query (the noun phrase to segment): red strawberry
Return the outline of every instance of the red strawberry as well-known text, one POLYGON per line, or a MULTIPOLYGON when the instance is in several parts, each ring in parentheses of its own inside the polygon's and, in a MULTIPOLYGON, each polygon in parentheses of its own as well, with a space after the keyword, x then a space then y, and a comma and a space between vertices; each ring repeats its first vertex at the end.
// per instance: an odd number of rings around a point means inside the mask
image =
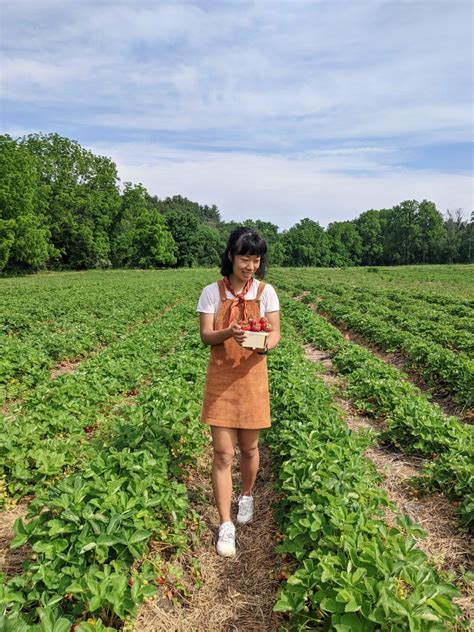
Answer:
POLYGON ((264 332, 268 332, 272 331, 272 327, 269 323, 265 323, 262 327, 262 329, 264 332))
POLYGON ((129 578, 128 582, 129 586, 132 586, 134 582, 133 578, 129 578))
POLYGON ((84 430, 85 430, 86 433, 91 433, 93 431, 93 427, 89 425, 87 426, 86 426, 84 430))
POLYGON ((163 585, 165 582, 166 581, 164 577, 160 576, 159 575, 156 579, 156 583, 160 585, 163 585))
POLYGON ((267 319, 263 316, 261 317, 259 322, 262 324, 265 324, 267 321, 267 319))
POLYGON ((249 331, 251 329, 251 325, 247 322, 244 322, 240 323, 242 330, 247 331, 249 331))
POLYGON ((277 580, 280 581, 284 581, 288 579, 288 575, 287 574, 284 570, 280 570, 277 575, 277 580))
POLYGON ((250 325, 251 326, 256 323, 255 319, 254 318, 250 318, 249 317, 248 322, 250 325))
POLYGON ((261 327, 260 323, 254 323, 251 327, 251 331, 257 332, 261 331, 261 327))

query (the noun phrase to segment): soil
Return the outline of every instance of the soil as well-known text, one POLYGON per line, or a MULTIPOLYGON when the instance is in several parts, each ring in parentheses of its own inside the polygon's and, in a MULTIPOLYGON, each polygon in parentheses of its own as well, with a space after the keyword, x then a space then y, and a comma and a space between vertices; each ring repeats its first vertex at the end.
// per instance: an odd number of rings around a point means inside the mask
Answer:
MULTIPOLYGON (((366 457, 372 461, 382 479, 381 485, 389 498, 401 512, 407 515, 425 530, 427 538, 417 538, 417 544, 427 555, 438 571, 450 571, 455 574, 458 585, 463 593, 463 597, 455 600, 474 624, 474 580, 464 581, 463 574, 467 571, 474 572, 474 542, 471 536, 459 528, 456 513, 456 505, 440 494, 432 494, 420 497, 410 483, 410 479, 419 473, 426 460, 420 457, 405 455, 392 448, 374 445, 368 448, 365 453, 366 457)), ((369 428, 377 434, 385 429, 384 425, 358 413, 350 400, 336 395, 345 391, 344 379, 334 371, 330 358, 326 352, 319 351, 310 345, 304 345, 305 356, 313 362, 317 362, 324 367, 325 373, 318 372, 318 376, 331 390, 342 417, 352 431, 365 430, 369 428)), ((387 509, 385 517, 388 524, 394 524, 396 515, 393 511, 387 509)))
MULTIPOLYGON (((270 470, 268 451, 265 446, 260 446, 260 467, 254 491, 254 521, 247 525, 237 525, 235 521, 236 505, 239 489, 238 451, 233 466, 233 520, 236 525, 236 557, 222 558, 216 554, 215 548, 219 519, 213 496, 210 473, 212 451, 210 446, 192 471, 187 483, 191 505, 199 514, 206 527, 198 543, 191 552, 192 556, 198 560, 201 570, 202 588, 197 588, 189 581, 189 596, 172 600, 168 587, 164 586, 156 598, 145 602, 140 609, 133 632, 188 632, 194 630, 201 632, 221 632, 245 630, 259 632, 275 632, 287 621, 284 614, 271 612, 276 601, 280 583, 277 578, 282 568, 287 569, 291 563, 288 557, 274 553, 281 536, 274 521, 272 505, 278 497, 272 487, 274 476, 270 470)), ((189 574, 189 553, 173 562, 181 567, 185 576, 189 574)))
POLYGON ((23 563, 27 558, 31 552, 31 547, 27 544, 16 549, 10 549, 10 543, 14 536, 13 525, 18 518, 22 518, 25 523, 28 506, 31 501, 32 497, 25 497, 12 509, 0 511, 0 572, 4 572, 7 579, 23 571, 23 563))
POLYGON ((456 403, 448 394, 442 392, 439 387, 430 386, 415 370, 407 367, 407 359, 401 352, 387 352, 383 351, 354 330, 332 319, 330 315, 323 312, 317 308, 317 304, 312 303, 311 306, 318 314, 324 317, 344 335, 348 336, 350 340, 366 348, 377 357, 387 363, 402 371, 406 374, 408 380, 420 389, 430 394, 430 401, 437 404, 447 416, 456 416, 461 422, 472 423, 471 418, 467 416, 469 412, 466 407, 456 403))

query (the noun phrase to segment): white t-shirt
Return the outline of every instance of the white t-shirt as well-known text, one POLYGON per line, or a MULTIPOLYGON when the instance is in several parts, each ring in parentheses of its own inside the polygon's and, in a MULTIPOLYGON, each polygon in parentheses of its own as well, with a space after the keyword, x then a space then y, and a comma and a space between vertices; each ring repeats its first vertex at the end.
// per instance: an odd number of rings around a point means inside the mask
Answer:
MULTIPOLYGON (((217 314, 220 301, 220 297, 218 283, 214 282, 204 288, 200 296, 197 306, 196 311, 203 313, 212 313, 217 314)), ((260 315, 264 317, 266 313, 280 310, 279 299, 272 285, 266 284, 261 295, 260 308, 260 315)), ((255 299, 260 282, 258 279, 253 279, 252 286, 244 297, 247 299, 255 299)), ((236 298, 226 289, 226 297, 230 299, 236 298)))

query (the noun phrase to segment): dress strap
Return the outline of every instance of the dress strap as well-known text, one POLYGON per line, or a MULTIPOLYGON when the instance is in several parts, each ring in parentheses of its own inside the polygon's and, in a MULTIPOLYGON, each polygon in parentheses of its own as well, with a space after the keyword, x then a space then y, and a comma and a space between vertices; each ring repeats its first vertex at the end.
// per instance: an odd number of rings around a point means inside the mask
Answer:
POLYGON ((261 281, 259 284, 257 291, 256 298, 256 300, 260 300, 261 296, 266 284, 265 283, 261 281))
POLYGON ((225 301, 227 300, 225 287, 222 279, 221 279, 217 281, 218 285, 219 291, 221 301, 225 301))

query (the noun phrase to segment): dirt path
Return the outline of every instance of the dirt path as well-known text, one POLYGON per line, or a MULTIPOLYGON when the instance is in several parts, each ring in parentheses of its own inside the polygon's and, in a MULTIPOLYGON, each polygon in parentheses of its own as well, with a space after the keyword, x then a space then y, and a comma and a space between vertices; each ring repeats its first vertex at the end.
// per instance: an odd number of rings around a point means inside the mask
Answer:
POLYGON ((14 536, 13 525, 18 518, 22 518, 25 523, 29 503, 31 502, 32 496, 23 498, 14 508, 0 510, 0 572, 5 573, 7 579, 23 571, 23 563, 31 552, 31 547, 27 544, 14 550, 10 549, 10 543, 14 536))
MULTIPOLYGON (((270 469, 268 451, 264 445, 260 447, 261 463, 254 491, 255 505, 254 521, 250 525, 236 526, 237 555, 233 558, 222 558, 215 553, 215 540, 219 522, 217 511, 215 507, 210 477, 211 449, 210 445, 192 473, 188 485, 191 504, 204 521, 206 528, 192 554, 200 563, 202 586, 199 590, 189 585, 190 594, 186 598, 173 601, 167 597, 167 587, 162 587, 157 597, 144 603, 140 609, 133 632, 187 632, 191 631, 208 632, 246 631, 275 632, 286 620, 284 614, 271 612, 277 597, 279 583, 276 578, 279 570, 288 564, 289 559, 273 552, 279 540, 279 534, 273 519, 272 504, 277 498, 269 483, 274 479, 270 469)), ((237 453, 233 469, 234 501, 239 496, 239 470, 237 453)), ((189 567, 189 554, 176 561, 186 571, 189 567)), ((236 507, 233 502, 233 519, 235 524, 236 507)))
MULTIPOLYGON (((405 455, 395 450, 380 446, 370 446, 364 454, 372 461, 383 480, 382 486, 390 500, 394 502, 400 511, 422 526, 427 533, 427 538, 417 538, 417 544, 428 556, 438 570, 455 572, 458 583, 462 585, 463 597, 456 601, 474 624, 474 582, 463 583, 462 570, 474 572, 474 543, 472 538, 458 528, 454 504, 439 493, 419 497, 408 483, 408 479, 417 474, 425 462, 424 458, 405 455)), ((383 429, 383 425, 357 412, 350 401, 336 394, 344 389, 344 378, 336 373, 327 353, 316 349, 310 345, 304 345, 305 356, 313 362, 319 362, 327 373, 318 373, 318 378, 322 379, 334 394, 334 398, 343 418, 351 430, 356 431, 369 428, 378 433, 383 429)), ((393 523, 395 516, 389 509, 386 513, 387 524, 393 523)))
MULTIPOLYGON (((405 367, 406 359, 402 353, 398 352, 385 352, 357 332, 343 324, 338 322, 329 314, 321 310, 318 306, 318 301, 307 304, 315 313, 324 318, 344 335, 348 335, 351 341, 364 347, 381 360, 404 372, 407 376, 409 381, 423 391, 430 393, 432 402, 438 404, 445 414, 458 417, 461 422, 468 423, 472 423, 471 417, 467 416, 469 412, 466 407, 455 403, 449 395, 441 393, 439 388, 428 385, 421 375, 414 370, 405 367)), ((303 292, 302 294, 292 298, 299 301, 310 292, 303 292)))

